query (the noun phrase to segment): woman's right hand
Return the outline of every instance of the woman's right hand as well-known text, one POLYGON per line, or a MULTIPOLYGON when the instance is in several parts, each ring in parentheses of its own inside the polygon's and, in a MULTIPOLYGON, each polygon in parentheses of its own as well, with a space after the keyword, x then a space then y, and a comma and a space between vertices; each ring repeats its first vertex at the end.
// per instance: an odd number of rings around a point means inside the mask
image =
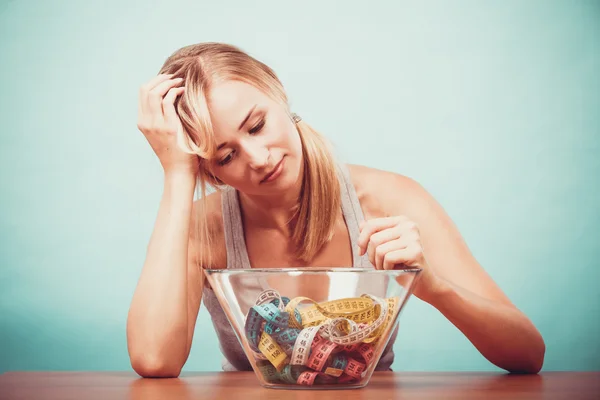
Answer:
POLYGON ((174 103, 176 97, 184 92, 185 88, 181 86, 182 78, 172 79, 172 74, 160 74, 141 86, 139 91, 138 128, 144 135, 157 155, 165 173, 176 172, 190 173, 195 177, 198 172, 198 156, 193 154, 187 154, 177 146, 177 131, 182 129, 181 121, 175 110, 174 103))

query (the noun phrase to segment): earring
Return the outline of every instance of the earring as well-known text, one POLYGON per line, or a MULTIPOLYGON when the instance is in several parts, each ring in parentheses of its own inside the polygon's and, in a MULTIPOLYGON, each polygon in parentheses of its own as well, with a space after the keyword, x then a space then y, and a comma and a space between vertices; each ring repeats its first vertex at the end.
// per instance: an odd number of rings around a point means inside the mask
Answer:
POLYGON ((294 113, 292 113, 291 115, 292 117, 292 121, 293 119, 294 123, 296 123, 300 122, 302 119, 298 114, 294 113))

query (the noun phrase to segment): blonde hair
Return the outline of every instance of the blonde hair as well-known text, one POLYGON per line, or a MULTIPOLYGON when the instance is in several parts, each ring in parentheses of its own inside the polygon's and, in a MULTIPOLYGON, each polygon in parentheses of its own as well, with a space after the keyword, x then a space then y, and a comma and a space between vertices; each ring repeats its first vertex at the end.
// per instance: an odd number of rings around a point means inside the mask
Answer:
MULTIPOLYGON (((282 84, 272 69, 235 46, 222 43, 206 42, 183 47, 167 58, 159 73, 173 75, 184 78, 185 92, 174 102, 184 130, 178 134, 178 144, 186 153, 199 155, 200 171, 198 178, 202 199, 199 225, 195 228, 200 242, 199 247, 202 253, 199 258, 202 268, 212 266, 211 237, 207 209, 206 193, 207 183, 218 191, 224 184, 210 172, 207 162, 216 152, 216 144, 206 98, 212 86, 217 82, 225 80, 234 80, 253 85, 280 104, 292 119, 287 97, 282 84)), ((296 125, 301 140, 304 165, 304 174, 298 206, 295 211, 296 223, 291 227, 295 258, 308 263, 332 237, 341 203, 337 164, 328 141, 304 121, 299 121, 296 125)))

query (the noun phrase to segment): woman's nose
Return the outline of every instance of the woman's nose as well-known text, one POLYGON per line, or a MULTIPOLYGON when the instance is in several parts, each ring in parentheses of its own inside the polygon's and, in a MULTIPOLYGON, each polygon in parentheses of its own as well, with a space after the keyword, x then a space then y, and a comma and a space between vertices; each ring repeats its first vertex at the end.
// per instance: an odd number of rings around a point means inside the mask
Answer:
POLYGON ((269 152, 267 148, 257 143, 246 143, 245 150, 248 158, 248 162, 251 168, 256 169, 261 169, 267 167, 269 162, 269 152))

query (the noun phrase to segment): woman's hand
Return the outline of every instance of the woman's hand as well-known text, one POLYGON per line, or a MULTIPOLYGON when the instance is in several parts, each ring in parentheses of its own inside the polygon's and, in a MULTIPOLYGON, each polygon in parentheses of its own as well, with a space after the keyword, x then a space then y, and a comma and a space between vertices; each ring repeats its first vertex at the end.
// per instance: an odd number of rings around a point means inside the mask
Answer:
POLYGON ((413 221, 403 216, 396 216, 392 217, 378 218, 362 222, 360 226, 361 231, 358 241, 361 256, 367 252, 371 263, 378 269, 393 269, 397 265, 422 269, 421 275, 413 293, 419 298, 424 299, 440 285, 440 280, 429 267, 425 256, 418 227, 413 221))
POLYGON ((179 171, 196 175, 198 171, 198 156, 191 154, 187 154, 178 147, 176 138, 178 130, 182 129, 181 121, 174 108, 174 102, 177 96, 182 94, 186 88, 180 86, 182 78, 171 79, 173 75, 160 74, 141 86, 139 91, 138 128, 144 135, 153 149, 166 173, 179 171))

